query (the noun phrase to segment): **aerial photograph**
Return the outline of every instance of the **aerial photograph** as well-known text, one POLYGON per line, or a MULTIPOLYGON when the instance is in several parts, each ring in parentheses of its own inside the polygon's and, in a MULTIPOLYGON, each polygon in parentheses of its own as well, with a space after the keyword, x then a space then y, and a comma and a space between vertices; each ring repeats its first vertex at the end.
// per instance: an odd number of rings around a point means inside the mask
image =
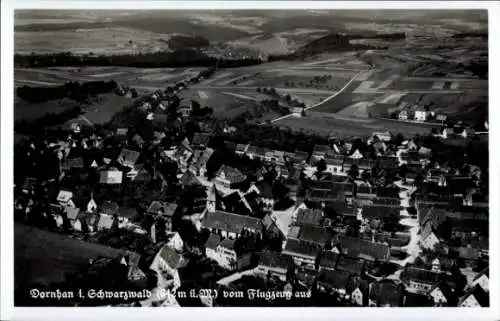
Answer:
POLYGON ((489 307, 489 227, 488 10, 405 10, 401 9, 325 10, 19 10, 14 14, 14 194, 13 213, 14 306, 22 307, 489 307))

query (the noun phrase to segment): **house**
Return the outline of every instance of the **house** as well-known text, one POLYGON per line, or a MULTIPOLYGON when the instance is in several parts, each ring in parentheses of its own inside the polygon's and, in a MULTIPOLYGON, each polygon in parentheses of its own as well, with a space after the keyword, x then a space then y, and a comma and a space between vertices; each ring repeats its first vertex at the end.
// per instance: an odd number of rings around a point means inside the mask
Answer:
POLYGON ((206 176, 207 169, 206 166, 209 160, 213 154, 214 150, 210 148, 206 148, 201 155, 191 167, 192 170, 199 176, 206 176))
POLYGON ((316 226, 320 226, 323 220, 323 211, 318 209, 312 209, 302 208, 297 211, 295 220, 294 224, 300 226, 309 225, 316 226))
POLYGON ((117 137, 126 137, 128 133, 128 128, 117 128, 115 133, 117 137))
POLYGON ((339 271, 344 271, 348 272, 353 275, 357 275, 359 276, 363 274, 364 272, 364 262, 358 259, 356 259, 344 256, 340 256, 337 262, 335 269, 339 271))
POLYGON ((237 258, 237 254, 235 248, 235 240, 229 239, 223 239, 219 244, 216 249, 217 252, 221 260, 220 259, 219 264, 222 266, 231 270, 236 268, 237 258))
POLYGON ((221 241, 221 237, 217 235, 213 234, 210 234, 205 244, 205 253, 207 257, 215 260, 218 261, 218 257, 217 248, 219 244, 221 241))
POLYGON ((326 270, 326 269, 319 272, 317 280, 318 290, 322 292, 326 292, 329 293, 333 292, 337 293, 341 296, 345 296, 347 293, 346 289, 347 289, 351 276, 350 272, 331 270, 326 270))
POLYGON ((117 161, 117 162, 123 166, 133 168, 140 156, 139 152, 124 148, 123 148, 118 156, 117 161))
POLYGON ((255 184, 256 189, 257 187, 259 197, 261 202, 265 205, 266 208, 271 209, 274 205, 274 199, 273 188, 271 184, 269 182, 265 181, 260 181, 255 184))
POLYGON ((432 297, 431 297, 427 295, 419 294, 408 292, 407 291, 404 295, 403 302, 403 306, 406 307, 433 307, 434 303, 432 297))
POLYGON ((166 231, 172 231, 172 226, 173 216, 178 206, 177 204, 173 203, 168 203, 157 201, 153 201, 150 205, 147 210, 147 214, 155 218, 161 218, 165 223, 165 227, 166 231))
POLYGON ((473 288, 466 292, 466 294, 459 300, 458 305, 460 307, 489 307, 490 303, 489 302, 489 294, 478 284, 473 287, 473 288))
POLYGON ((383 142, 389 142, 392 138, 392 134, 388 131, 384 132, 374 132, 372 133, 372 137, 378 137, 379 140, 383 142))
POLYGON ((422 248, 431 250, 435 248, 440 242, 439 238, 438 238, 437 234, 433 228, 431 223, 429 223, 424 226, 421 232, 420 239, 420 245, 422 248))
POLYGON ((311 243, 291 238, 286 241, 285 247, 282 253, 291 257, 297 266, 303 266, 307 267, 314 268, 316 259, 318 254, 321 250, 322 246, 316 243, 311 243))
POLYGON ((404 290, 401 285, 392 280, 387 279, 380 281, 371 283, 369 287, 369 306, 386 307, 397 307, 402 306, 403 300, 404 290))
POLYGON ((412 293, 423 294, 427 295, 434 287, 442 282, 446 282, 450 285, 453 284, 451 277, 444 273, 444 272, 428 270, 420 268, 412 267, 406 267, 401 274, 401 280, 405 283, 407 291, 412 293))
POLYGON ((319 273, 315 270, 310 268, 304 267, 300 267, 295 270, 295 278, 301 286, 308 288, 306 289, 311 289, 316 283, 317 278, 319 273))
POLYGON ((351 237, 345 236, 341 236, 338 243, 340 253, 352 258, 357 258, 372 261, 376 260, 385 262, 389 260, 390 256, 390 246, 386 243, 372 242, 367 240, 351 237))
POLYGON ((319 255, 319 259, 317 262, 317 269, 321 271, 322 270, 326 269, 327 270, 335 270, 337 265, 337 262, 340 256, 338 252, 332 251, 324 251, 319 255))
POLYGON ((136 146, 142 149, 144 145, 145 141, 144 140, 139 134, 135 134, 132 139, 132 142, 134 142, 136 146))
POLYGON ((429 291, 429 295, 432 299, 434 303, 435 306, 456 306, 457 301, 453 292, 453 291, 446 282, 440 282, 442 283, 436 285, 429 291))
POLYGON ((200 180, 191 170, 187 170, 182 176, 180 180, 181 184, 183 187, 184 188, 191 186, 197 185, 201 185, 201 181, 200 180))
POLYGON ((188 168, 189 163, 193 155, 193 151, 189 145, 187 144, 181 144, 181 145, 177 147, 172 157, 178 164, 181 170, 184 171, 188 168))
POLYGON ((57 196, 57 201, 61 206, 68 207, 76 207, 73 200, 73 194, 71 191, 61 190, 60 190, 57 196))
POLYGON ((92 233, 96 231, 97 229, 97 224, 99 219, 99 215, 94 213, 86 212, 88 213, 80 212, 76 220, 80 223, 78 225, 75 221, 75 224, 73 226, 74 229, 78 231, 78 227, 80 227, 82 232, 88 233, 92 233))
POLYGON ((73 228, 73 229, 77 230, 81 230, 81 225, 79 220, 78 219, 79 214, 80 210, 79 208, 69 207, 71 206, 68 206, 64 207, 64 212, 68 221, 73 228))
POLYGON ((414 119, 417 121, 421 121, 425 122, 427 120, 429 113, 428 111, 423 108, 418 107, 414 112, 414 119))
POLYGON ((123 206, 118 208, 116 215, 116 217, 118 221, 119 226, 126 225, 130 223, 139 216, 137 210, 131 207, 129 207, 123 206))
POLYGON ((99 180, 100 184, 105 184, 112 185, 121 184, 123 179, 123 172, 115 168, 111 168, 107 170, 100 171, 100 178, 99 180))
POLYGON ((108 230, 112 228, 114 224, 114 219, 112 216, 106 215, 102 215, 102 214, 98 216, 97 226, 97 230, 108 230))
POLYGON ((398 115, 398 119, 401 120, 405 121, 409 119, 409 114, 408 110, 404 109, 405 110, 400 111, 398 115))
POLYGON ((334 175, 342 172, 344 161, 344 156, 342 155, 326 155, 324 159, 327 168, 326 170, 334 175))
POLYGON ((489 292, 489 266, 478 273, 474 278, 472 282, 472 286, 474 286, 479 285, 484 291, 489 292))
POLYGON ((350 302, 358 306, 368 306, 369 302, 369 282, 360 278, 352 278, 351 282, 349 282, 346 290, 348 295, 350 295, 350 302))
POLYGON ((270 274, 277 277, 282 281, 286 281, 287 277, 287 273, 290 267, 293 267, 293 261, 290 256, 285 255, 281 253, 265 251, 261 253, 256 271, 261 274, 266 276, 270 274))
POLYGON ((245 155, 247 151, 249 144, 237 144, 236 147, 235 154, 239 156, 245 155))
POLYGON ((316 243, 322 247, 326 245, 326 243, 331 239, 325 228, 317 226, 307 225, 302 226, 295 226, 291 228, 289 232, 287 237, 304 241, 311 243, 316 243))
POLYGON ((218 171, 216 175, 215 181, 225 188, 234 188, 235 185, 243 182, 246 180, 246 176, 239 171, 238 169, 234 168, 224 165, 222 165, 220 169, 218 171))
POLYGON ((149 268, 149 269, 157 273, 158 279, 158 286, 165 288, 173 285, 174 290, 180 286, 180 279, 176 270, 181 267, 184 262, 183 256, 167 245, 164 245, 158 252, 154 258, 149 268), (174 278, 170 280, 169 276, 174 278))
POLYGON ((167 232, 167 240, 168 240, 166 244, 173 249, 179 253, 182 253, 184 249, 184 242, 182 239, 182 238, 178 232, 167 232))
POLYGON ((119 207, 119 206, 116 202, 107 200, 108 201, 104 201, 99 208, 99 214, 108 216, 112 217, 116 215, 118 211, 119 207))
POLYGON ((216 210, 217 211, 205 213, 202 222, 202 226, 215 234, 221 234, 225 238, 235 239, 241 235, 244 230, 255 234, 262 234, 262 225, 261 220, 253 217, 247 216, 216 210))
POLYGON ((204 149, 208 146, 210 139, 210 134, 204 133, 195 133, 191 142, 191 147, 194 149, 204 149))
POLYGON ((296 152, 292 154, 294 155, 289 155, 289 157, 293 163, 294 166, 298 168, 300 168, 304 166, 306 164, 309 157, 309 155, 307 152, 301 151, 294 151, 296 152))

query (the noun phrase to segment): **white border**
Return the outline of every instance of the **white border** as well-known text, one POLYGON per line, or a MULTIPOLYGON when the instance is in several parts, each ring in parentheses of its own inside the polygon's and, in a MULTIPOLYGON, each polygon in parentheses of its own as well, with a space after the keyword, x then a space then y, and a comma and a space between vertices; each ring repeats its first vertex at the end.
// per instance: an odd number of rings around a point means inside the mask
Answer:
POLYGON ((167 310, 156 308, 128 308, 120 309, 98 308, 13 308, 13 209, 12 173, 13 159, 13 15, 14 9, 184 9, 192 10, 211 9, 227 10, 232 9, 293 9, 297 10, 312 9, 489 9, 489 62, 490 136, 490 142, 498 142, 500 138, 500 113, 494 107, 500 107, 498 91, 500 87, 500 73, 498 59, 500 55, 499 31, 500 27, 500 3, 496 1, 361 1, 357 2, 331 1, 182 1, 161 2, 157 1, 20 1, 6 0, 1 3, 2 36, 1 41, 1 100, 1 190, 1 277, 0 281, 1 293, 0 320, 36 320, 97 319, 135 319, 141 317, 160 319, 180 319, 252 320, 261 318, 294 319, 339 319, 402 320, 436 319, 459 320, 500 320, 498 305, 500 301, 499 290, 499 237, 498 228, 500 227, 498 213, 500 214, 498 180, 500 176, 500 151, 491 144, 490 147, 490 179, 490 197, 491 201, 490 214, 490 278, 491 308, 482 309, 432 308, 336 308, 332 310, 325 308, 311 308, 303 309, 283 308, 261 309, 230 308, 216 309, 171 308, 167 310))

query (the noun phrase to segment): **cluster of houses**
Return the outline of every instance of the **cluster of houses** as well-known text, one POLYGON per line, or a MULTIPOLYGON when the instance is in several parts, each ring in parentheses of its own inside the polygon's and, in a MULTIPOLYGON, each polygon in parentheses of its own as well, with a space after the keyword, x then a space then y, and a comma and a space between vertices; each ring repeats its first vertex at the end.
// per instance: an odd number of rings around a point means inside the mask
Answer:
MULTIPOLYGON (((24 148, 25 157, 36 163, 36 157, 49 153, 55 155, 56 169, 43 181, 36 177, 27 176, 16 188, 16 211, 26 217, 33 211, 41 211, 45 217, 51 217, 58 228, 89 234, 114 229, 126 229, 142 235, 148 234, 154 244, 159 233, 165 233, 169 241, 159 248, 149 267, 158 277, 157 288, 178 288, 181 283, 178 270, 186 264, 185 245, 173 222, 177 215, 191 221, 198 231, 209 233, 201 252, 230 272, 241 269, 240 260, 245 253, 238 245, 239 241, 250 236, 262 242, 254 272, 259 275, 272 275, 284 282, 294 282, 358 306, 410 306, 419 300, 435 305, 485 306, 488 290, 488 271, 477 273, 465 289, 458 289, 453 279, 442 265, 443 261, 464 260, 464 267, 472 267, 480 260, 488 260, 488 204, 478 187, 481 178, 477 168, 470 166, 470 173, 459 173, 441 168, 428 169, 433 150, 410 139, 396 145, 390 132, 377 132, 365 141, 334 141, 327 145, 316 145, 309 151, 286 152, 253 145, 224 141, 225 146, 234 156, 261 162, 262 166, 252 172, 223 162, 213 177, 209 179, 207 166, 216 152, 210 142, 213 133, 208 130, 198 132, 169 149, 160 148, 165 132, 155 132, 154 141, 146 141, 130 128, 119 128, 100 137, 94 133, 84 134, 80 127, 76 127, 63 138, 45 139, 43 146, 32 144, 24 148), (119 197, 96 195, 96 187, 118 191, 125 186, 140 186, 146 182, 159 181, 158 189, 165 190, 171 187, 160 167, 168 163, 176 163, 175 184, 181 186, 181 191, 191 188, 199 192, 191 201, 192 212, 187 212, 177 202, 155 199, 145 208, 125 206, 119 197), (376 268, 395 261, 393 252, 402 251, 413 236, 396 230, 402 211, 415 206, 420 249, 432 253, 441 250, 426 267, 404 266, 400 277, 384 278, 372 274, 376 268), (410 204, 403 203, 404 190, 401 184, 415 184, 417 175, 424 179, 410 204), (272 237, 279 240, 280 247, 268 250, 264 241, 272 237), (287 208, 278 208, 284 199, 291 200, 287 208), (155 223, 146 227, 142 223, 146 218, 155 223), (37 202, 43 197, 47 204, 41 207, 37 202), (407 170, 402 174, 397 169, 404 165, 407 170)), ((160 94, 153 93, 149 100, 139 106, 153 121, 168 107, 160 94)), ((183 117, 189 117, 189 112, 181 113, 183 117)))

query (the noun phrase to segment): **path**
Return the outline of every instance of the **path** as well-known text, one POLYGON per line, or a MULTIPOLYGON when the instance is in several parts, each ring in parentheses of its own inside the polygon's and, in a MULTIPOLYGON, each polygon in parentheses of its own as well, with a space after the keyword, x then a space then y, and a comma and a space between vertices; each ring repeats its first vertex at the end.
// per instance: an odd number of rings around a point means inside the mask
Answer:
POLYGON ((232 274, 229 276, 219 280, 218 282, 217 280, 217 284, 226 286, 235 281, 240 279, 243 276, 252 275, 255 273, 255 269, 251 269, 245 271, 239 272, 232 274))
MULTIPOLYGON (((309 107, 305 108, 306 111, 319 106, 326 103, 334 98, 343 92, 353 81, 364 72, 366 72, 366 70, 362 70, 357 73, 338 91, 333 94, 322 101, 309 107)), ((294 114, 290 114, 271 120, 271 123, 287 118, 292 116, 294 114)))

